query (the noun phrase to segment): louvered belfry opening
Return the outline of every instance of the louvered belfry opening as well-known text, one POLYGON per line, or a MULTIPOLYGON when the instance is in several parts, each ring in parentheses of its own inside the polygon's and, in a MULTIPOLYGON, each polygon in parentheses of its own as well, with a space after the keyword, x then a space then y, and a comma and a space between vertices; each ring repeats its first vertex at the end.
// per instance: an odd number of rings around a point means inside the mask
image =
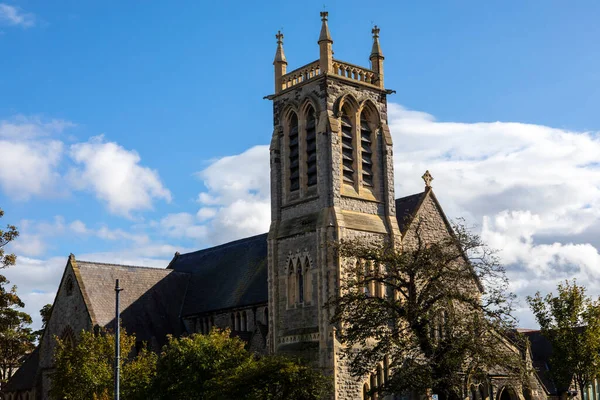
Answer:
POLYGON ((316 131, 316 123, 315 112, 311 105, 307 111, 306 138, 306 148, 307 186, 310 187, 316 185, 317 181, 317 166, 316 131))
POLYGON ((299 189, 300 180, 299 179, 299 143, 298 122, 298 118, 296 114, 292 113, 290 118, 289 139, 289 161, 290 183, 290 191, 295 191, 299 189))
POLYGON ((360 118, 360 133, 361 147, 362 169, 362 182, 364 186, 373 187, 373 182, 372 137, 372 131, 369 125, 368 120, 363 111, 360 118))
POLYGON ((351 119, 345 111, 341 118, 342 144, 343 173, 343 180, 345 184, 354 185, 354 160, 353 137, 353 128, 351 119))

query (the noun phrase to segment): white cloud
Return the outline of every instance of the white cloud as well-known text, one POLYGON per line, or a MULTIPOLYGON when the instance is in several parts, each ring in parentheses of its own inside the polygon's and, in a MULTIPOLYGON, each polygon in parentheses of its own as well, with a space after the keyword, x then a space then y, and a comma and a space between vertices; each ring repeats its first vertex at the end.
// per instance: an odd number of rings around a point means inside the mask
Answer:
POLYGON ((240 154, 219 159, 197 174, 209 191, 199 193, 198 200, 204 206, 197 212, 197 216, 201 221, 208 220, 207 224, 210 234, 207 239, 213 244, 217 244, 253 235, 264 233, 269 230, 270 215, 269 146, 255 146, 240 154))
POLYGON ((75 126, 72 122, 55 119, 46 121, 39 117, 28 117, 19 115, 9 119, 0 120, 0 187, 10 197, 21 200, 26 200, 34 196, 54 196, 65 191, 60 186, 61 179, 58 168, 63 159, 63 142, 51 138, 51 136, 61 134, 64 130, 75 126))
POLYGON ((26 200, 33 196, 56 194, 57 186, 60 176, 56 170, 61 160, 63 152, 62 142, 52 140, 39 142, 19 142, 4 140, 0 140, 0 185, 3 191, 13 197, 19 199, 26 200))
POLYGON ((181 238, 202 239, 206 237, 208 230, 206 226, 197 224, 197 219, 192 214, 186 213, 179 213, 175 214, 168 214, 160 220, 158 227, 161 233, 163 233, 171 237, 181 238))
POLYGON ((92 190, 98 198, 107 203, 109 210, 113 213, 128 217, 135 211, 151 209, 154 200, 161 199, 170 202, 172 193, 164 187, 156 171, 140 165, 141 157, 134 151, 130 151, 113 142, 105 142, 102 136, 91 138, 88 142, 73 144, 70 149, 70 155, 78 166, 70 171, 70 181, 76 188, 92 190))
POLYGON ((421 191, 423 185, 419 178, 427 168, 436 178, 432 185, 449 217, 463 216, 481 226, 483 239, 493 247, 500 249, 503 262, 507 265, 512 288, 521 297, 523 309, 519 311, 523 325, 534 326, 535 322, 524 301, 524 297, 540 290, 546 292, 555 288, 557 282, 569 278, 577 278, 588 286, 591 294, 600 294, 600 237, 595 230, 600 220, 600 167, 597 162, 600 151, 600 135, 596 132, 575 132, 532 124, 497 122, 487 123, 469 123, 439 122, 429 114, 411 111, 395 104, 389 104, 390 127, 394 138, 396 197, 421 191))
POLYGON ((35 17, 32 13, 28 13, 17 7, 9 5, 5 3, 0 3, 0 24, 15 26, 20 26, 24 28, 28 28, 35 25, 35 17))
POLYGON ((88 230, 86 226, 83 222, 79 220, 75 220, 69 224, 69 227, 72 232, 79 234, 87 234, 88 230))

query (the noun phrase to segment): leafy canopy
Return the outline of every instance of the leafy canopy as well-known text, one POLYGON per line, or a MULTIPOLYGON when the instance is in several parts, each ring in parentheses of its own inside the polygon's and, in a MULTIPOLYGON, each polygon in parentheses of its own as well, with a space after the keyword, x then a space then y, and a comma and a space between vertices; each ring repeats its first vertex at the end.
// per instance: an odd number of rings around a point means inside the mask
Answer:
POLYGON ((359 239, 341 242, 338 250, 344 266, 340 296, 330 302, 335 311, 332 322, 338 326, 338 337, 345 345, 345 354, 354 376, 361 377, 374 373, 377 364, 382 365, 385 358, 389 360, 388 378, 385 383, 370 389, 371 393, 402 393, 412 391, 423 393, 430 388, 442 397, 464 398, 465 380, 474 384, 492 368, 500 369, 518 379, 524 379, 526 371, 519 349, 515 344, 518 338, 512 334, 510 341, 507 335, 513 332, 515 321, 512 315, 514 296, 507 291, 508 283, 504 269, 493 252, 460 221, 454 224, 453 233, 437 238, 429 237, 431 220, 421 219, 416 221, 404 240, 402 249, 388 243, 359 239))
POLYGON ((543 297, 538 291, 534 297, 529 296, 527 300, 540 326, 542 335, 546 337, 552 345, 553 350, 550 361, 551 367, 551 373, 560 391, 567 391, 574 377, 582 394, 585 389, 596 377, 600 376, 600 298, 595 300, 586 295, 586 288, 574 282, 565 281, 557 286, 558 295, 550 293, 543 297))
MULTIPOLYGON (((104 330, 98 333, 82 331, 75 344, 73 338, 67 337, 63 339, 56 338, 57 344, 55 351, 55 371, 52 376, 50 394, 53 399, 85 400, 96 399, 113 399, 114 380, 115 344, 115 335, 104 330)), ((151 388, 156 372, 156 355, 145 348, 136 353, 136 339, 134 335, 128 335, 122 328, 120 337, 121 355, 121 399, 126 400, 144 400, 152 398, 151 388)))

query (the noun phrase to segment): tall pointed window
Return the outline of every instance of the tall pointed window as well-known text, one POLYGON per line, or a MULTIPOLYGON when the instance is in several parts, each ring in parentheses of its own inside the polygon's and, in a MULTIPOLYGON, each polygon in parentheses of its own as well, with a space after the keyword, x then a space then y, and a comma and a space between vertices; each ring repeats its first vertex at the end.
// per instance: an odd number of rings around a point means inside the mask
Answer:
POLYGON ((297 284, 298 290, 298 302, 303 304, 304 300, 304 277, 302 265, 299 261, 298 264, 298 269, 297 274, 298 286, 297 284))
POLYGON ((355 181, 354 178, 354 149, 353 136, 354 138, 352 121, 347 110, 344 110, 341 120, 342 142, 343 180, 345 184, 353 185, 355 181))
POLYGON ((288 270, 288 306, 292 306, 294 305, 296 300, 295 299, 295 279, 296 279, 294 267, 293 262, 292 260, 289 261, 288 270))
POLYGON ((299 189, 299 166, 300 168, 299 159, 299 146, 298 123, 298 116, 293 112, 290 118, 289 133, 289 163, 290 191, 294 191, 299 189))
POLYGON ((367 117, 363 111, 360 118, 360 140, 362 168, 362 184, 369 187, 373 187, 373 171, 372 148, 372 131, 369 125, 367 117))
POLYGON ((316 120, 314 108, 310 105, 307 110, 306 137, 306 157, 307 179, 307 186, 310 187, 316 185, 317 181, 317 172, 316 127, 316 120))

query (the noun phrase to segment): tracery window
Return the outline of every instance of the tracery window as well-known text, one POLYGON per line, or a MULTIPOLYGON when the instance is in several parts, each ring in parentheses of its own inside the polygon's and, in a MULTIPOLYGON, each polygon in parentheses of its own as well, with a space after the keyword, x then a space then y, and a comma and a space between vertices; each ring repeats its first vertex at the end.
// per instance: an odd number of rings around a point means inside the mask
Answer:
POLYGON ((290 190, 291 191, 299 190, 300 184, 299 142, 298 121, 297 114, 292 112, 290 117, 289 128, 289 168, 290 190))
POLYGON ((313 300, 312 287, 312 276, 310 260, 308 256, 301 257, 297 256, 289 260, 287 271, 287 285, 288 307, 292 307, 296 305, 311 305, 313 300))
POLYGON ((298 302, 303 304, 304 300, 304 277, 301 263, 298 263, 297 275, 298 285, 298 302))

